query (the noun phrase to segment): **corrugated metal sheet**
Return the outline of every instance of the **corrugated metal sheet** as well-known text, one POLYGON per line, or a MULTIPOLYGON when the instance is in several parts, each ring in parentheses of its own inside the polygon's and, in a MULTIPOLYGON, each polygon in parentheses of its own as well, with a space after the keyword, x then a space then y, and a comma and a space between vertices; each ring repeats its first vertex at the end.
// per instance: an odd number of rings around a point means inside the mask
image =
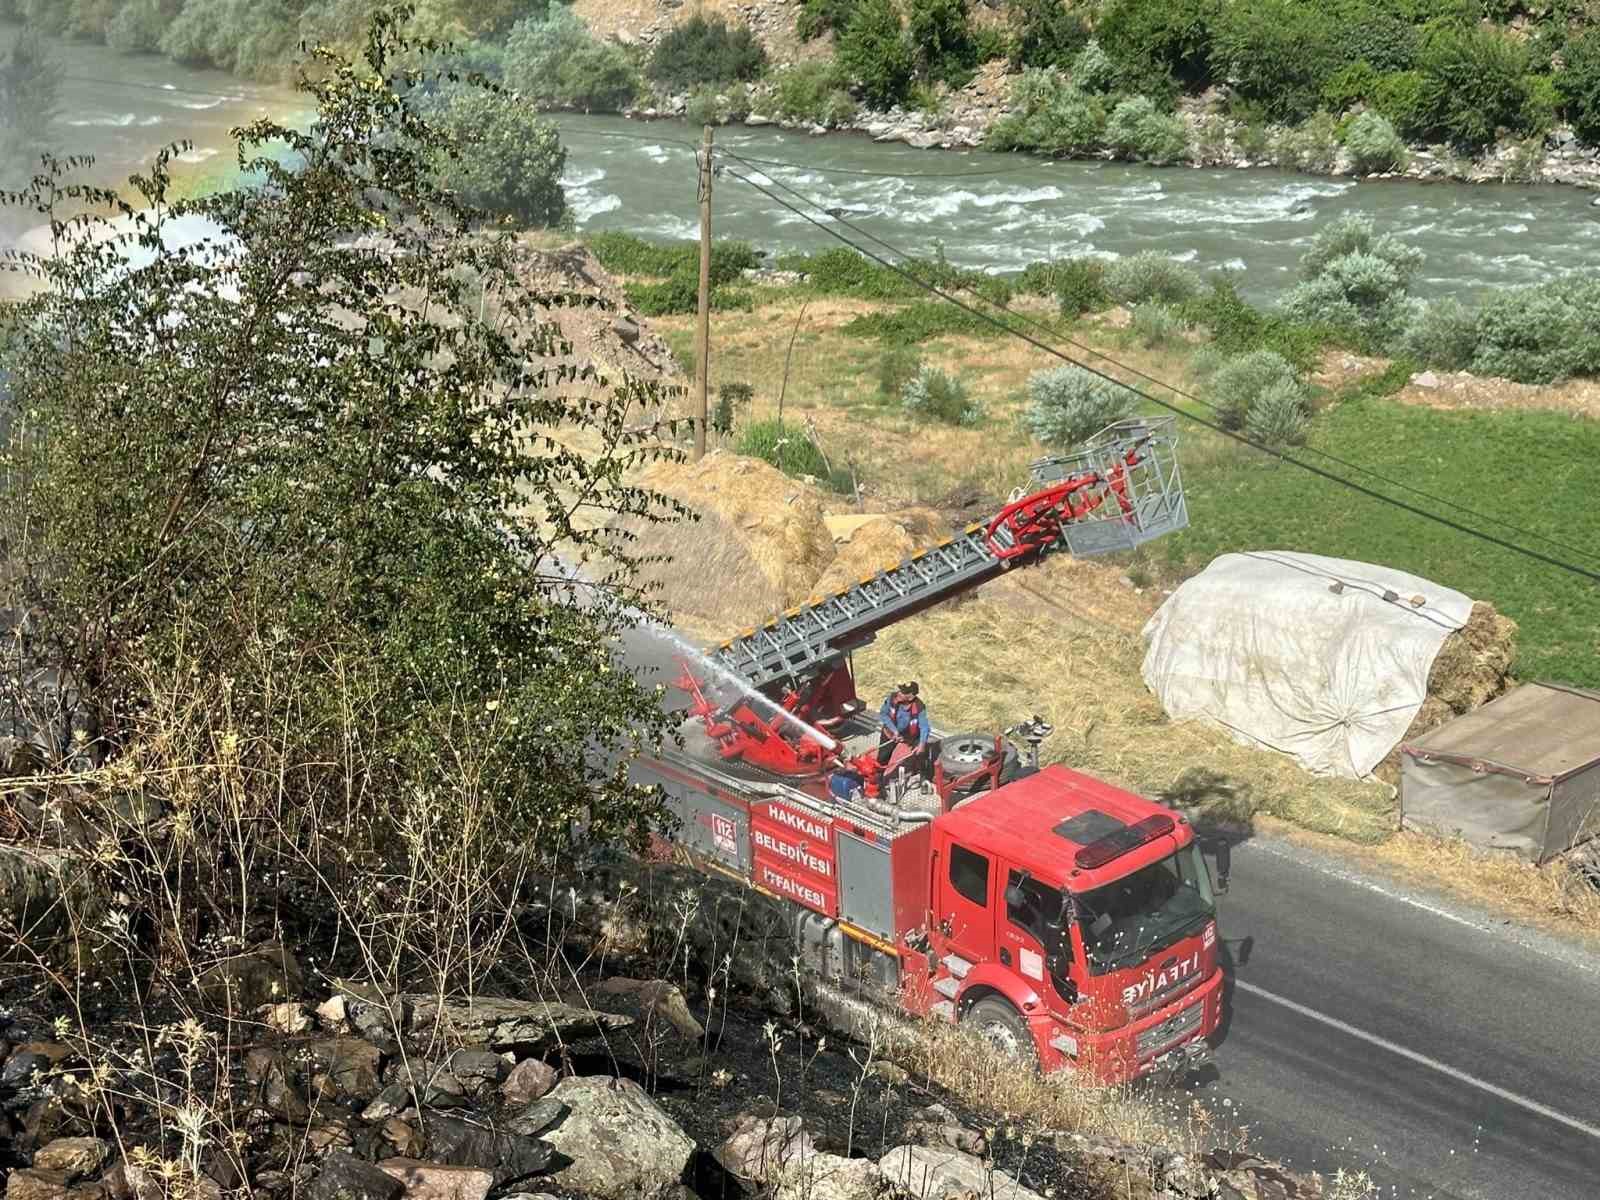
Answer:
POLYGON ((1527 683, 1473 712, 1460 717, 1402 747, 1405 755, 1472 764, 1545 781, 1564 779, 1600 761, 1600 693, 1553 684, 1527 683))

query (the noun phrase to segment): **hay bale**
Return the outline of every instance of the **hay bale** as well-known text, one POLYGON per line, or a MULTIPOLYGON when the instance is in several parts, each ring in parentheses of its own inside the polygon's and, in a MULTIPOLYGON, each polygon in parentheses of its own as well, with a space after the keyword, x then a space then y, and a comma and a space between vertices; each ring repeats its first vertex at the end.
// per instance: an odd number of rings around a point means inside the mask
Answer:
MULTIPOLYGON (((1509 670, 1515 655, 1516 622, 1496 611, 1492 604, 1480 601, 1474 603, 1466 625, 1446 639, 1431 668, 1428 683, 1429 697, 1441 701, 1457 714, 1473 710, 1504 692, 1509 684, 1509 670)), ((1414 725, 1408 736, 1423 732, 1414 725)))
POLYGON ((829 527, 844 530, 837 544, 834 560, 814 585, 812 591, 818 597, 827 596, 851 586, 883 569, 896 565, 912 555, 916 548, 915 540, 906 529, 887 516, 875 515, 860 521, 837 523, 835 518, 829 518, 829 527))
MULTIPOLYGON (((707 454, 700 462, 657 462, 641 473, 639 483, 671 496, 704 515, 714 515, 742 544, 749 560, 782 599, 776 607, 792 606, 805 600, 835 555, 834 542, 823 519, 823 495, 815 486, 787 477, 766 462, 718 450, 707 454)), ((739 581, 714 575, 700 577, 701 586, 717 589, 739 581)), ((704 526, 683 525, 680 532, 685 540, 700 537, 704 526)))

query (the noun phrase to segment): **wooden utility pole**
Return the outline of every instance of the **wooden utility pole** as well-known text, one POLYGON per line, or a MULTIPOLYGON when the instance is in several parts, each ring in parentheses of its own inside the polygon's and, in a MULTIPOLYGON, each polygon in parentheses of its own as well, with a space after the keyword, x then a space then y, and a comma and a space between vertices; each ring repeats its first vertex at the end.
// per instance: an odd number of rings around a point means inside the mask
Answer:
POLYGON ((704 125, 702 145, 698 157, 698 193, 700 224, 700 253, 698 302, 696 387, 697 405, 694 458, 697 462, 705 455, 708 419, 710 274, 711 254, 711 204, 713 169, 713 126, 704 125))

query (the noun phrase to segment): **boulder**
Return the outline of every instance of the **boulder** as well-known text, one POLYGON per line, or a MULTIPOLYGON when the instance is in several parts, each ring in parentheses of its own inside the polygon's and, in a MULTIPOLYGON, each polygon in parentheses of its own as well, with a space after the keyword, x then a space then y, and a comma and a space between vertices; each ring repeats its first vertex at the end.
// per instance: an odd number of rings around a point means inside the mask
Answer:
POLYGON ((197 983, 202 997, 216 1009, 241 1014, 254 1012, 266 1005, 294 999, 302 993, 305 983, 303 971, 292 953, 280 944, 269 943, 220 961, 202 973, 197 983))
POLYGON ((28 931, 28 945, 33 950, 48 949, 73 957, 94 947, 73 947, 74 930, 98 930, 107 910, 104 890, 94 886, 90 860, 66 849, 0 844, 0 912, 8 913, 11 926, 28 931))
POLYGON ((327 1156, 320 1172, 303 1194, 307 1200, 400 1200, 405 1186, 392 1175, 343 1151, 334 1151, 327 1156))
POLYGON ((572 1110, 561 1124, 544 1135, 547 1142, 571 1161, 552 1176, 551 1182, 561 1189, 601 1200, 666 1200, 677 1192, 696 1145, 632 1080, 601 1077, 581 1077, 564 1079, 550 1095, 572 1110))
POLYGON ((109 1146, 97 1137, 70 1137, 56 1139, 37 1151, 32 1164, 34 1168, 62 1173, 73 1181, 98 1173, 109 1155, 109 1146))
POLYGON ((246 1079, 256 1086, 256 1101, 259 1106, 277 1120, 293 1125, 303 1125, 310 1117, 309 1105, 296 1084, 287 1061, 281 1052, 258 1047, 246 1056, 244 1067, 246 1079))
POLYGON ((566 1115, 569 1107, 551 1096, 530 1103, 507 1120, 506 1127, 510 1132, 531 1137, 539 1135, 566 1115))
POLYGON ((297 1002, 286 1002, 265 1006, 257 1012, 267 1027, 278 1034, 293 1035, 307 1031, 312 1025, 312 1018, 305 1006, 297 1002))
POLYGON ((501 1056, 485 1050, 463 1049, 453 1053, 447 1061, 446 1066, 451 1073, 464 1082, 476 1081, 497 1084, 506 1078, 511 1068, 510 1064, 501 1056))
POLYGON ((798 1117, 766 1118, 748 1114, 739 1118, 732 1134, 713 1154, 719 1163, 739 1180, 772 1195, 775 1200, 873 1200, 896 1192, 892 1182, 875 1162, 818 1152, 798 1117))
POLYGON ((411 1090, 402 1083, 392 1083, 387 1086, 369 1103, 364 1107, 360 1114, 362 1119, 369 1122, 381 1122, 397 1115, 412 1105, 413 1098, 411 1090))
POLYGON ((34 1168, 22 1168, 11 1172, 4 1195, 6 1200, 64 1200, 68 1193, 69 1187, 67 1177, 59 1172, 34 1168))
POLYGON ((384 1122, 380 1131, 384 1142, 393 1147, 397 1157, 416 1158, 424 1152, 426 1144, 424 1139, 411 1124, 397 1117, 391 1117, 384 1122))
POLYGON ((545 1172, 553 1161, 551 1146, 530 1136, 513 1132, 497 1130, 437 1113, 427 1113, 424 1122, 427 1140, 427 1155, 430 1160, 443 1165, 478 1168, 491 1172, 496 1188, 545 1172))
POLYGON ((402 1184, 407 1200, 484 1200, 495 1181, 491 1171, 473 1167, 448 1165, 405 1158, 390 1158, 377 1164, 379 1169, 402 1184))
POLYGON ((1042 1200, 1038 1193, 1024 1187, 1008 1174, 988 1166, 978 1157, 958 1150, 914 1145, 903 1145, 890 1150, 878 1160, 879 1167, 892 1182, 924 1200, 937 1200, 975 1193, 989 1200, 1042 1200))
POLYGON ((410 1025, 411 1033, 429 1037, 438 1035, 461 1044, 485 1046, 496 1052, 511 1051, 519 1055, 538 1055, 560 1044, 629 1027, 632 1018, 577 1008, 557 1002, 519 1000, 497 997, 479 997, 465 1000, 441 999, 435 996, 410 997, 412 1004, 410 1025))
POLYGON ((640 980, 623 977, 613 977, 602 982, 598 990, 604 995, 633 995, 653 1013, 665 1020, 684 1037, 697 1041, 705 1036, 705 1029, 692 1014, 683 993, 675 984, 662 980, 640 980))
POLYGON ((514 1067, 501 1085, 501 1094, 508 1104, 525 1105, 546 1095, 556 1084, 558 1076, 554 1068, 537 1058, 529 1058, 519 1063, 514 1067))
POLYGON ((332 1099, 366 1101, 375 1097, 383 1087, 379 1073, 383 1055, 377 1047, 362 1039, 351 1037, 339 1037, 315 1042, 308 1047, 317 1079, 326 1081, 328 1086, 322 1090, 332 1099))

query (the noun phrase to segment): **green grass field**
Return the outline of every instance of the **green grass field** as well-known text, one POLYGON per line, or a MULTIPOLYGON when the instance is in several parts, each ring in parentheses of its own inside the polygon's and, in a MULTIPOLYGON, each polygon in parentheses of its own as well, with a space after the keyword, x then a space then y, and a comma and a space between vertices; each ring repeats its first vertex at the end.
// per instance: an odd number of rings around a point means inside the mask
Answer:
MULTIPOLYGON (((1520 624, 1516 675, 1600 688, 1600 586, 1363 496, 1246 448, 1225 451, 1213 434, 1191 435, 1183 454, 1192 528, 1164 541, 1168 566, 1193 571, 1218 554, 1239 550, 1286 549, 1370 561, 1414 573, 1493 604, 1520 624)), ((1514 542, 1600 572, 1600 424, 1549 411, 1443 412, 1375 398, 1342 403, 1315 418, 1311 446, 1572 547, 1591 550, 1587 557, 1369 480, 1368 486, 1514 542)), ((1341 474, 1354 475, 1302 450, 1297 455, 1341 474)))

